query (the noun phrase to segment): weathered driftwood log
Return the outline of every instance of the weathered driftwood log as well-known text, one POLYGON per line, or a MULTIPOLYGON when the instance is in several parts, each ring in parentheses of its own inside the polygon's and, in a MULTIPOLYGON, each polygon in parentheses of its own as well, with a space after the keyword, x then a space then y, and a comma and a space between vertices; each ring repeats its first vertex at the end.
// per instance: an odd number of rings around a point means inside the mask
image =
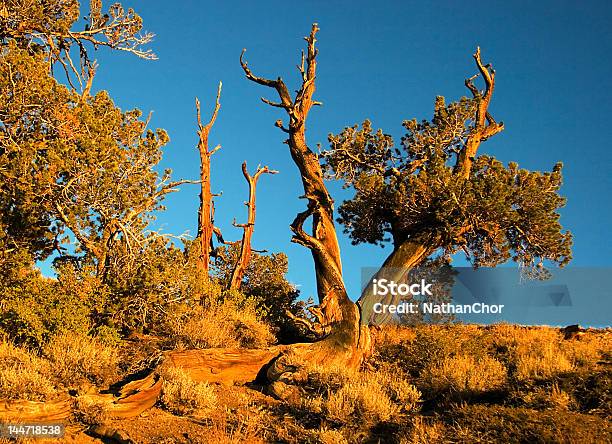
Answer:
POLYGON ((7 421, 20 421, 24 422, 31 421, 58 421, 66 418, 71 414, 74 398, 67 396, 60 399, 46 402, 26 401, 12 401, 6 400, 0 401, 0 420, 7 421))
POLYGON ((154 405, 160 395, 162 386, 162 379, 157 375, 152 373, 146 378, 128 383, 122 388, 118 397, 111 394, 86 394, 76 398, 67 395, 57 400, 44 402, 26 401, 0 401, 0 420, 9 421, 20 421, 24 422, 33 421, 56 421, 65 419, 69 417, 77 400, 83 400, 103 404, 106 412, 111 418, 127 418, 137 416, 154 405))

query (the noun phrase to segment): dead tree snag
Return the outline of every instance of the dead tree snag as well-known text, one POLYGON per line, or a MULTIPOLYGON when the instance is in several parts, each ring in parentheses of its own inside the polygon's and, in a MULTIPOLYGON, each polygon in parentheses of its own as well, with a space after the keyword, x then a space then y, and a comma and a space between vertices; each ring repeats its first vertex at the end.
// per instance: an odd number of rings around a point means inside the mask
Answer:
MULTIPOLYGON (((275 90, 279 99, 278 103, 262 97, 264 103, 284 110, 288 118, 288 126, 280 118, 274 125, 289 136, 286 140, 292 158, 300 173, 304 191, 303 198, 308 200, 307 209, 297 215, 291 226, 293 233, 292 242, 298 243, 310 249, 314 261, 317 283, 319 306, 314 313, 319 327, 314 329, 327 335, 324 339, 312 344, 297 344, 273 361, 267 372, 268 378, 274 382, 271 387, 276 394, 286 391, 278 384, 291 383, 298 373, 295 362, 314 364, 322 362, 337 362, 343 365, 355 366, 359 364, 370 345, 368 329, 361 328, 359 308, 349 299, 343 280, 339 245, 333 217, 334 203, 326 187, 319 158, 307 145, 305 135, 307 118, 312 107, 322 104, 314 100, 317 60, 316 35, 319 30, 317 24, 313 24, 310 34, 305 38, 307 46, 297 67, 301 77, 301 85, 293 97, 280 76, 274 80, 257 76, 251 70, 244 59, 244 49, 240 57, 240 63, 247 78, 253 82, 275 90), (308 218, 312 218, 312 234, 307 233, 303 225, 308 218)), ((305 324, 312 323, 309 319, 305 324)))
POLYGON ((490 137, 502 131, 505 128, 502 122, 498 123, 494 120, 488 110, 495 84, 495 71, 490 64, 483 65, 480 55, 480 46, 473 55, 475 61, 479 72, 470 78, 465 80, 465 85, 471 92, 475 100, 477 100, 477 108, 475 122, 475 129, 468 138, 464 147, 459 154, 456 164, 455 169, 456 174, 464 179, 469 179, 473 162, 481 142, 485 141, 490 137), (481 74, 485 82, 485 89, 483 93, 473 84, 473 80, 481 74))
POLYGON ((248 209, 248 214, 247 223, 243 224, 238 224, 234 222, 234 226, 242 228, 243 232, 240 251, 238 260, 232 272, 230 283, 230 289, 239 289, 247 267, 250 261, 252 251, 251 246, 251 241, 254 230, 255 219, 256 215, 256 187, 259 177, 263 174, 275 174, 279 171, 271 170, 266 166, 262 168, 258 167, 253 177, 249 174, 246 161, 242 165, 242 172, 248 184, 249 190, 249 199, 245 204, 248 209))
POLYGON ((198 221, 197 242, 199 247, 198 260, 197 259, 198 267, 204 275, 208 275, 213 233, 218 233, 218 229, 214 226, 214 210, 213 195, 211 191, 211 156, 220 149, 220 144, 210 150, 208 141, 210 131, 215 122, 220 106, 220 98, 222 83, 220 82, 218 88, 215 105, 212 116, 207 124, 203 125, 201 119, 200 102, 196 97, 196 104, 198 131, 197 131, 199 139, 197 146, 200 157, 200 181, 201 185, 200 198, 200 202, 198 214, 198 221))
POLYGON ((307 145, 305 135, 305 123, 311 108, 322 103, 313 100, 315 88, 317 50, 315 46, 318 27, 315 23, 309 36, 305 38, 307 45, 306 55, 303 51, 298 69, 302 80, 300 88, 292 98, 281 76, 275 80, 259 77, 252 72, 243 58, 245 50, 241 53, 240 62, 247 78, 255 83, 275 89, 279 97, 279 103, 262 98, 263 103, 283 109, 288 115, 288 128, 280 118, 274 124, 289 136, 285 142, 289 147, 290 153, 301 175, 305 198, 308 199, 308 211, 298 216, 291 227, 299 229, 292 241, 305 245, 311 250, 315 265, 319 302, 322 309, 325 323, 333 323, 341 320, 340 305, 350 303, 342 284, 338 285, 338 277, 342 275, 340 252, 333 217, 333 200, 327 191, 318 157, 307 145), (313 225, 312 236, 304 237, 301 226, 306 218, 311 216, 313 225))

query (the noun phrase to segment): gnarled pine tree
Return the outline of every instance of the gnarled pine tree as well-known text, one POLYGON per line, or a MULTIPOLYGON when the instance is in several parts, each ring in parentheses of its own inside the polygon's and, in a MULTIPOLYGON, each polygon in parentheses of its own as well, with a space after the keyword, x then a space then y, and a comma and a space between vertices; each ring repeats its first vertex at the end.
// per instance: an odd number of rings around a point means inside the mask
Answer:
MULTIPOLYGON (((436 98, 433 120, 419 122, 415 119, 403 122, 406 134, 397 148, 391 137, 380 130, 374 132, 369 120, 358 126, 346 128, 339 134, 329 136, 330 150, 324 153, 325 169, 329 176, 340 179, 355 190, 355 196, 340 206, 340 220, 355 244, 364 243, 380 244, 392 240, 393 250, 373 279, 386 279, 398 282, 412 269, 431 257, 441 255, 449 259, 454 252, 463 251, 474 266, 495 266, 511 259, 528 268, 541 268, 545 260, 564 266, 571 258, 572 234, 561 229, 558 210, 566 201, 558 193, 562 182, 561 163, 556 164, 551 172, 532 172, 519 168, 515 162, 505 166, 494 158, 486 155, 476 156, 481 143, 502 131, 505 127, 493 118, 489 109, 495 85, 495 72, 490 64, 484 65, 478 48, 473 56, 479 73, 464 82, 473 96, 447 105, 443 97, 436 98), (484 79, 485 91, 479 90, 472 82, 480 76, 484 79)), ((360 297, 363 319, 374 324, 389 320, 389 314, 374 314, 371 307, 381 299, 374 294, 371 280, 360 297)), ((390 294, 382 303, 397 303, 396 297, 390 294)))

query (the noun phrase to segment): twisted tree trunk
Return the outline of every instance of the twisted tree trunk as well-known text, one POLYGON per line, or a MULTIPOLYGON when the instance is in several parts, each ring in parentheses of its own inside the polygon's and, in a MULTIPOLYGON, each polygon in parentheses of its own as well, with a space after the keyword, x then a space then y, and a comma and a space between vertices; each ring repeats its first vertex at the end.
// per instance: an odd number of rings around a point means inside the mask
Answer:
POLYGON ((375 303, 380 303, 388 305, 397 304, 399 297, 390 293, 382 297, 374 293, 374 280, 379 281, 383 279, 399 283, 404 281, 409 272, 420 264, 436 250, 437 242, 432 237, 422 236, 404 242, 395 247, 393 251, 387 258, 381 267, 370 280, 363 290, 358 302, 361 309, 362 319, 369 324, 380 325, 387 323, 391 320, 392 316, 389 312, 379 313, 375 313, 373 308, 375 303))
MULTIPOLYGON (((322 312, 321 322, 329 325, 342 319, 341 305, 353 304, 348 298, 341 279, 342 269, 339 247, 333 217, 333 201, 324 183, 322 170, 318 157, 307 145, 305 135, 305 123, 311 108, 321 103, 312 100, 315 91, 316 61, 317 51, 315 47, 318 26, 314 24, 309 36, 305 38, 307 42, 307 52, 302 54, 301 62, 298 68, 302 78, 302 85, 293 99, 281 76, 274 80, 262 78, 253 74, 243 59, 244 49, 240 61, 243 69, 248 79, 256 83, 275 89, 281 101, 275 102, 262 98, 265 103, 285 110, 289 118, 288 128, 285 127, 282 120, 278 119, 275 125, 289 136, 285 143, 289 146, 290 154, 300 173, 304 191, 303 197, 308 200, 308 214, 297 215, 296 221, 301 218, 299 230, 302 234, 301 225, 307 217, 312 216, 312 235, 307 238, 301 234, 294 236, 293 241, 307 246, 311 251, 315 265, 319 301, 322 312)), ((292 228, 296 227, 295 221, 292 228)))
POLYGON ((324 362, 352 366, 358 365, 370 348, 369 330, 361 327, 359 308, 349 299, 343 280, 339 245, 333 217, 334 203, 325 185, 321 166, 317 155, 308 147, 305 136, 306 120, 312 107, 322 103, 312 100, 315 89, 317 51, 315 47, 318 25, 313 24, 310 35, 305 38, 307 45, 306 53, 302 53, 301 63, 297 66, 303 83, 293 98, 281 77, 274 80, 255 76, 243 59, 244 51, 239 58, 247 79, 277 91, 279 103, 262 98, 262 102, 285 110, 289 119, 287 127, 280 118, 275 125, 288 135, 287 143, 292 158, 300 173, 304 191, 303 198, 308 200, 307 209, 297 215, 291 227, 294 234, 292 241, 310 249, 315 266, 319 306, 310 310, 317 320, 300 319, 304 324, 325 335, 324 339, 312 344, 299 344, 290 348, 273 361, 267 371, 268 377, 277 384, 289 383, 300 373, 296 370, 296 362, 311 364, 324 362), (312 216, 312 231, 309 235, 303 228, 304 222, 312 216))

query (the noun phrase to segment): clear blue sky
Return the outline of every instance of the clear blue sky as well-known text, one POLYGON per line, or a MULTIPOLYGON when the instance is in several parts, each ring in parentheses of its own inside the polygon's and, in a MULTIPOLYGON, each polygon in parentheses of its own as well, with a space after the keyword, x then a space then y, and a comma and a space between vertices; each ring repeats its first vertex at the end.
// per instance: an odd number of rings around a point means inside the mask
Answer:
MULTIPOLYGON (((153 111, 152 125, 167 129, 171 138, 162 166, 173 168, 175 178, 196 178, 198 174, 194 97, 199 96, 206 116, 211 108, 219 79, 223 81, 222 107, 210 141, 224 146, 213 158, 213 190, 224 194, 216 200, 217 220, 227 239, 238 239, 241 233, 230 225, 233 218, 244 221, 247 190, 239 165, 246 159, 252 171, 259 162, 281 171, 277 176, 263 176, 258 187, 258 211, 253 247, 286 252, 290 261, 289 279, 307 296, 315 294, 313 264, 307 249, 290 243, 289 224, 306 203, 296 198, 302 193, 298 173, 283 142, 284 136, 273 124, 283 113, 260 102, 259 97, 275 98, 273 92, 246 80, 237 60, 243 47, 249 48, 246 57, 255 73, 270 77, 281 75, 291 85, 296 85, 299 54, 312 22, 320 23, 317 98, 325 104, 310 113, 307 136, 312 149, 326 142, 328 134, 368 118, 400 141, 402 119, 431 117, 434 96, 443 94, 449 101, 467 94, 462 81, 475 72, 471 55, 480 44, 484 59, 497 69, 497 82, 491 110, 496 119, 504 121, 507 130, 483 144, 480 150, 533 170, 550 169, 559 160, 565 164, 563 193, 569 200, 562 212, 562 224, 575 234, 574 266, 612 266, 610 242, 612 141, 609 119, 612 100, 612 40, 609 29, 612 18, 610 2, 526 2, 475 2, 350 1, 284 2, 132 1, 123 4, 134 7, 143 17, 146 29, 158 35, 151 46, 160 60, 145 62, 127 54, 98 51, 95 55, 101 64, 93 89, 107 89, 120 107, 153 111)), ((159 215, 158 222, 169 233, 196 232, 197 186, 189 185, 166 201, 168 211, 159 215)), ((379 265, 391 247, 354 246, 342 235, 341 244, 347 286, 352 297, 358 297, 361 267, 379 265)), ((329 186, 338 204, 348 195, 337 183, 329 186)))

